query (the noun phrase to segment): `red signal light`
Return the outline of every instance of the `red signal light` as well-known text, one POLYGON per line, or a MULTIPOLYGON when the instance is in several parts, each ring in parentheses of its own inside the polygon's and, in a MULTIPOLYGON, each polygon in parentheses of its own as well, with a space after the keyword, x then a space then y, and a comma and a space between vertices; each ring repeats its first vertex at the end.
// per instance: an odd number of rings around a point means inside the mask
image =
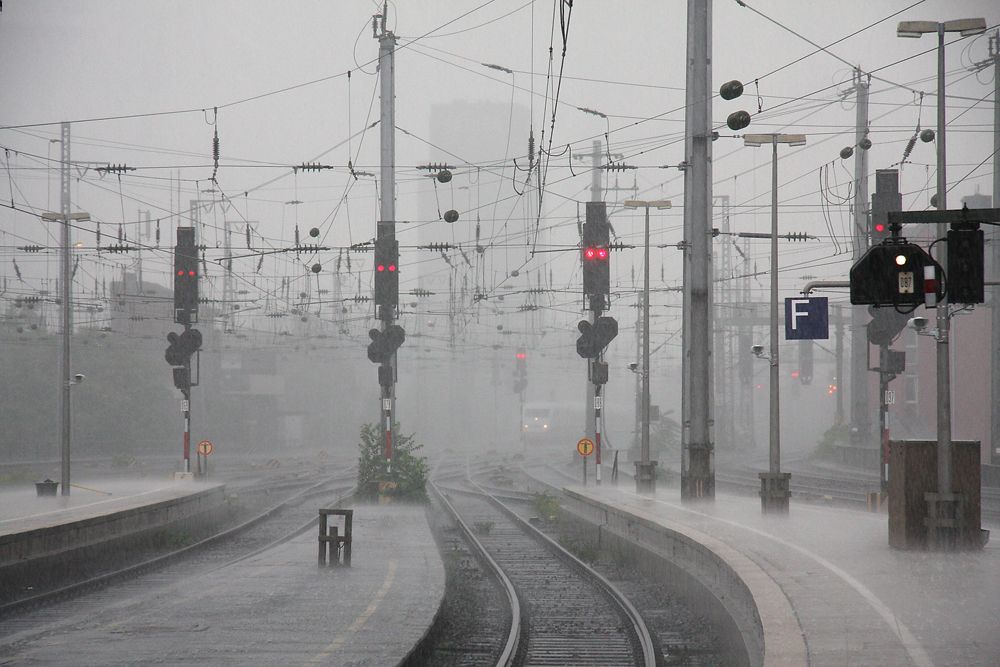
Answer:
POLYGON ((376 268, 377 271, 381 272, 385 270, 385 266, 380 264, 376 268))
POLYGON ((598 250, 597 248, 597 255, 599 259, 605 259, 607 256, 607 249, 603 248, 599 248, 598 250))
POLYGON ((519 359, 524 359, 527 357, 526 353, 517 353, 516 357, 519 359))
POLYGON ((188 275, 191 276, 195 276, 195 271, 191 270, 193 271, 189 271, 188 275))
POLYGON ((396 266, 394 265, 389 265, 388 269, 391 273, 392 272, 396 270, 396 266))
POLYGON ((875 231, 880 233, 885 231, 885 225, 882 223, 876 223, 875 226, 875 231))
POLYGON ((585 251, 585 257, 588 259, 592 259, 594 258, 596 254, 596 250, 593 248, 587 248, 585 251))

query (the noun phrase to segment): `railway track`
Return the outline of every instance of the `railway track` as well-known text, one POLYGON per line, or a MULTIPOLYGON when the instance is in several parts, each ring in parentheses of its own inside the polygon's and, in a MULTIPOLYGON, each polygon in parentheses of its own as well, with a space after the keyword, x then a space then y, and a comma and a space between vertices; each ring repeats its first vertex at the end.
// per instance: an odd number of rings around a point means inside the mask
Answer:
POLYGON ((563 665, 639 666, 650 667, 656 665, 656 647, 643 618, 632 604, 614 585, 498 501, 482 493, 431 484, 437 500, 447 507, 464 533, 465 540, 478 552, 477 556, 493 574, 506 593, 507 632, 500 636, 471 636, 464 639, 472 647, 490 646, 489 660, 474 663, 502 666, 563 665))

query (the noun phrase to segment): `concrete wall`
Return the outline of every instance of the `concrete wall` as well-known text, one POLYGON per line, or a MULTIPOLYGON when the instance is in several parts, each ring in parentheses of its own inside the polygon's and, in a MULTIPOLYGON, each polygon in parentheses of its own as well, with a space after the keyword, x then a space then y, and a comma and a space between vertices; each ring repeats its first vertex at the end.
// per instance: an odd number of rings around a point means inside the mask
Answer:
POLYGON ((800 628, 790 604, 776 583, 746 556, 711 536, 678 524, 667 525, 666 520, 610 501, 565 488, 564 514, 583 532, 588 533, 602 547, 621 554, 632 561, 636 568, 677 591, 694 609, 708 618, 721 633, 731 660, 738 664, 754 667, 777 665, 805 665, 808 659, 800 628))
POLYGON ((6 596, 16 590, 52 582, 71 576, 86 576, 105 567, 128 561, 135 551, 150 546, 165 533, 195 536, 224 521, 228 515, 228 503, 225 497, 225 485, 199 486, 180 484, 157 492, 118 499, 98 506, 83 506, 7 522, 0 534, 0 595, 6 596))

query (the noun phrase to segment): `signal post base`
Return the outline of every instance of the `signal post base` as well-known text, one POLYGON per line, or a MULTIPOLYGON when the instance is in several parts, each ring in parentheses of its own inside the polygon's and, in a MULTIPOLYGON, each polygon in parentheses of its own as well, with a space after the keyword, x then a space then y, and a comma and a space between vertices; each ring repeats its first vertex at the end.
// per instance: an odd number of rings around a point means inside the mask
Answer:
POLYGON ((789 514, 790 482, 791 473, 778 473, 762 472, 758 474, 762 484, 760 492, 762 513, 767 514, 789 514))
POLYGON ((681 475, 681 496, 682 500, 714 500, 715 496, 715 478, 714 474, 694 474, 689 472, 681 475))
POLYGON ((644 494, 651 494, 655 492, 656 480, 656 471, 657 461, 649 461, 645 462, 639 461, 635 461, 636 472, 635 476, 637 493, 644 494))

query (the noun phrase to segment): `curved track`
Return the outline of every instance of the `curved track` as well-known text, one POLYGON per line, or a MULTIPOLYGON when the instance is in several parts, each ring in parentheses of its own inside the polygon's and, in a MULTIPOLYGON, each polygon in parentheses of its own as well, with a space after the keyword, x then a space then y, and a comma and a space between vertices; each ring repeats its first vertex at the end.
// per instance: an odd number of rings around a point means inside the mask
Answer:
MULTIPOLYGON (((506 637, 490 639, 496 647, 494 665, 567 665, 633 666, 652 667, 656 664, 654 643, 643 619, 633 606, 611 583, 496 500, 479 490, 443 489, 431 484, 439 499, 453 513, 470 543, 481 552, 481 560, 496 573, 508 595, 511 619, 506 637)), ((484 638, 470 638, 475 642, 484 638)))

